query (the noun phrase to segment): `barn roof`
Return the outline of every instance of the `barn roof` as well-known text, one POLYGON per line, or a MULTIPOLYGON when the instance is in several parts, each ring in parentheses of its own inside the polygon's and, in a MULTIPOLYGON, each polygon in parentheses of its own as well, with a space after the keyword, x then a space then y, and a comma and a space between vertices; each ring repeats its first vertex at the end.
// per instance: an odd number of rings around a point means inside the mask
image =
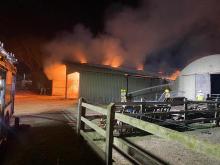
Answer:
POLYGON ((67 73, 70 73, 74 71, 86 71, 91 72, 108 73, 116 74, 127 75, 132 76, 143 77, 160 78, 156 75, 148 73, 145 71, 138 70, 134 70, 126 68, 121 68, 123 67, 116 68, 104 65, 92 64, 85 63, 83 64, 79 63, 68 62, 64 63, 67 65, 67 73))

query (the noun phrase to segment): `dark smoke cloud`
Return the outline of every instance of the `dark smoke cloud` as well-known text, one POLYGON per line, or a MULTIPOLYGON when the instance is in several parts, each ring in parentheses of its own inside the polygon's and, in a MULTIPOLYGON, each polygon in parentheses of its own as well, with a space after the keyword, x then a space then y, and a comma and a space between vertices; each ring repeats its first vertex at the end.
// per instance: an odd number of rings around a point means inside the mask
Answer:
POLYGON ((117 66, 121 66, 123 62, 123 58, 126 56, 123 48, 122 48, 120 39, 114 37, 109 35, 100 34, 99 36, 94 37, 90 31, 82 25, 77 25, 74 29, 72 33, 65 32, 61 34, 53 41, 47 45, 46 50, 52 55, 52 59, 56 61, 69 60, 75 62, 80 62, 82 63, 87 62, 91 63, 98 64, 112 65, 116 63, 117 66))
POLYGON ((199 24, 194 24, 194 26, 184 35, 173 43, 169 45, 164 48, 156 50, 149 54, 148 57, 145 62, 146 69, 150 70, 152 72, 165 71, 168 73, 170 73, 177 69, 181 70, 182 69, 189 63, 197 59, 207 55, 216 54, 220 52, 220 49, 218 45, 220 41, 220 33, 219 28, 217 25, 210 22, 205 23, 207 24, 197 25, 199 24), (152 67, 154 66, 160 66, 158 67, 152 67))
POLYGON ((145 70, 158 72, 156 71, 164 70, 169 73, 177 68, 181 68, 190 60, 212 53, 218 53, 218 45, 220 38, 219 33, 220 27, 220 23, 218 23, 220 14, 220 1, 216 0, 158 0, 142 0, 139 6, 134 8, 124 7, 115 13, 108 13, 104 32, 95 36, 87 29, 81 25, 76 26, 71 34, 66 32, 59 35, 54 41, 47 45, 46 50, 53 56, 60 60, 66 59, 76 61, 80 61, 79 57, 83 54, 89 63, 104 63, 109 65, 115 61, 119 61, 120 65, 126 67, 136 67, 140 64, 145 64, 145 70))

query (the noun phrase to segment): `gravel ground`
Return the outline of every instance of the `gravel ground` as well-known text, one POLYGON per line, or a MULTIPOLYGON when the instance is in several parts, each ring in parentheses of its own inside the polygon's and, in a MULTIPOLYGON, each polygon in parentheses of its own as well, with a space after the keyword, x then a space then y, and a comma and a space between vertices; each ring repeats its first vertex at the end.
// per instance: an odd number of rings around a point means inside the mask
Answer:
POLYGON ((15 116, 19 116, 21 125, 19 129, 12 128, 11 131, 6 151, 4 155, 2 155, 0 164, 7 165, 61 165, 84 164, 88 164, 88 162, 93 162, 96 164, 103 164, 100 160, 87 144, 77 137, 73 129, 68 125, 75 125, 75 121, 68 121, 63 115, 67 113, 65 110, 72 107, 74 102, 73 100, 65 100, 61 98, 57 97, 44 96, 34 95, 30 93, 20 93, 16 96, 15 111, 15 116))
MULTIPOLYGON (((156 157, 160 158, 162 160, 167 164, 174 165, 187 165, 191 164, 198 165, 209 165, 207 164, 214 165, 218 165, 220 164, 220 160, 215 159, 207 156, 203 154, 198 153, 184 147, 184 146, 177 142, 165 140, 166 139, 159 138, 155 136, 149 135, 150 136, 126 138, 130 141, 149 152, 156 157)), ((204 139, 200 137, 204 136, 198 131, 195 132, 191 132, 188 134, 192 134, 195 135, 199 138, 204 139)), ((210 135, 209 139, 217 139, 217 137, 213 137, 210 135)), ((213 131, 216 132, 216 131, 220 132, 220 129, 213 131)))

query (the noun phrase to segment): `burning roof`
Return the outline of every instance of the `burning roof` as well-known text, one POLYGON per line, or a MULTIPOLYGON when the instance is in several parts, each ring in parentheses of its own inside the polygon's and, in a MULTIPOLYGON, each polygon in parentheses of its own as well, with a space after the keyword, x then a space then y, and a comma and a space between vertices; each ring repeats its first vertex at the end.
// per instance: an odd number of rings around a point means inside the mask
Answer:
POLYGON ((69 62, 65 62, 67 66, 72 66, 77 69, 84 71, 93 71, 111 73, 127 75, 139 77, 143 77, 160 78, 157 75, 149 73, 143 70, 134 70, 126 68, 120 67, 113 67, 106 65, 95 64, 83 63, 85 64, 79 63, 69 62))

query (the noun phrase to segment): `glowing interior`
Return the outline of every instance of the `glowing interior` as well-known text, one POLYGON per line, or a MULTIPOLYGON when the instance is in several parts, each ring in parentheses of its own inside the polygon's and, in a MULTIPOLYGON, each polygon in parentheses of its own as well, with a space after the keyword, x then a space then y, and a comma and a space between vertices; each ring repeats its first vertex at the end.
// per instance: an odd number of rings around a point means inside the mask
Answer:
POLYGON ((73 72, 75 73, 68 74, 67 79, 67 98, 77 99, 79 96, 79 83, 80 73, 78 72, 73 72))
POLYGON ((54 65, 49 68, 47 68, 47 75, 49 75, 51 80, 52 80, 52 95, 59 96, 64 96, 65 94, 66 75, 66 66, 61 64, 56 64, 58 65, 54 65))

